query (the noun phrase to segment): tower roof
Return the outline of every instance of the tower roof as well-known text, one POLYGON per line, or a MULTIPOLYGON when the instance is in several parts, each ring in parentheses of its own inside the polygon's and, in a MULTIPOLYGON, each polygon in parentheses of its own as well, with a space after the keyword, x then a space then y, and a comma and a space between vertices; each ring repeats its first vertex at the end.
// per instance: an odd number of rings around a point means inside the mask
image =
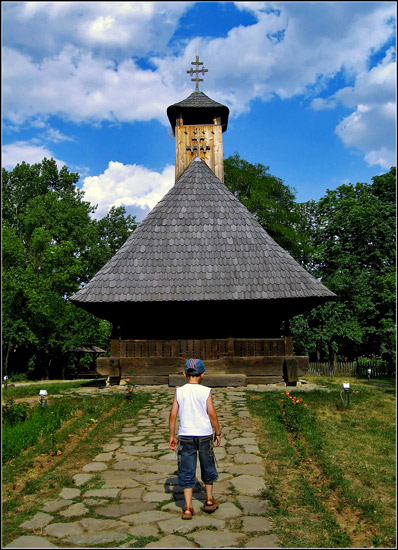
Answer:
POLYGON ((82 307, 97 304, 176 301, 183 302, 230 300, 306 299, 328 300, 336 296, 313 277, 273 240, 246 208, 225 186, 198 156, 188 167, 172 188, 153 209, 112 258, 82 289, 71 297, 71 301, 82 307))
POLYGON ((185 99, 177 103, 172 105, 167 108, 167 114, 171 125, 174 131, 176 124, 176 120, 182 112, 184 119, 184 124, 207 124, 205 123, 213 124, 213 119, 217 117, 221 118, 222 129, 223 133, 227 128, 229 112, 229 108, 215 101, 199 90, 196 90, 185 99))

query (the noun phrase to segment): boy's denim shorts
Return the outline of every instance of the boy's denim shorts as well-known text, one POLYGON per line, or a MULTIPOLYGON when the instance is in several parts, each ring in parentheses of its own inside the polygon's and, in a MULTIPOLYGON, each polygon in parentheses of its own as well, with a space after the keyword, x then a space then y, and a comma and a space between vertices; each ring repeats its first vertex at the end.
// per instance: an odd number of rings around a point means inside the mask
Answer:
POLYGON ((201 479, 206 484, 211 484, 218 479, 218 474, 216 469, 213 445, 213 435, 207 436, 178 436, 177 456, 178 460, 178 479, 180 488, 194 488, 196 481, 196 476, 197 456, 199 453, 199 459, 201 471, 201 479))

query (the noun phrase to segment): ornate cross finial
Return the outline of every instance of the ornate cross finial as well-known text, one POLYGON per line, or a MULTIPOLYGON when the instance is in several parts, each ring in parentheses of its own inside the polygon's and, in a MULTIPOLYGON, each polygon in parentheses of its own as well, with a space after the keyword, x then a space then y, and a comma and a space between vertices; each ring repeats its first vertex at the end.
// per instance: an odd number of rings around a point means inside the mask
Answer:
POLYGON ((204 80, 198 77, 200 72, 203 76, 207 71, 208 73, 208 69, 203 68, 199 68, 199 65, 204 65, 202 64, 204 63, 199 61, 199 57, 197 54, 195 62, 191 62, 192 65, 196 65, 195 69, 192 68, 186 72, 192 76, 190 77, 192 77, 194 73, 196 73, 196 77, 191 79, 191 81, 196 82, 196 90, 199 91, 199 82, 204 80))

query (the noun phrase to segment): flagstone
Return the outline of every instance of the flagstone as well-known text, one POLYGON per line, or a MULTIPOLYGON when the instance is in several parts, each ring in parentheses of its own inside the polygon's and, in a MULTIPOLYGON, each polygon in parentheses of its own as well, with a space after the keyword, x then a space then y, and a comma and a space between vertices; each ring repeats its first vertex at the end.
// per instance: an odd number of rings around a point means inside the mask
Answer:
POLYGON ((150 525, 146 524, 141 524, 143 525, 138 525, 133 527, 129 527, 128 534, 135 536, 135 537, 146 536, 146 537, 153 536, 153 537, 158 536, 159 532, 158 528, 155 526, 150 525))
POLYGON ((54 518, 54 517, 48 514, 41 512, 37 512, 34 517, 30 520, 28 520, 21 524, 22 529, 39 529, 44 527, 48 525, 54 518))
POLYGON ((64 539, 64 542, 72 544, 78 546, 89 546, 89 547, 101 545, 118 542, 125 540, 128 535, 127 533, 109 532, 102 532, 104 533, 92 534, 85 534, 73 536, 70 536, 64 539))
POLYGON ((135 468, 136 462, 133 460, 122 460, 117 462, 112 466, 114 470, 134 470, 135 468))
POLYGON ((102 515, 108 517, 118 517, 125 516, 132 513, 136 513, 141 512, 147 510, 151 510, 156 508, 156 504, 153 502, 142 502, 139 500, 135 501, 130 501, 122 502, 103 507, 99 507, 95 509, 95 514, 102 515))
POLYGON ((104 452, 106 453, 101 453, 94 457, 93 460, 95 462, 105 462, 113 459, 113 452, 104 452))
POLYGON ((66 509, 59 512, 61 516, 66 517, 82 516, 88 513, 89 513, 89 511, 83 503, 75 503, 66 509))
POLYGON ((234 455, 234 459, 235 463, 240 464, 258 464, 262 462, 262 458, 260 456, 252 454, 246 453, 242 453, 234 455))
POLYGON ((140 513, 127 515, 120 518, 122 521, 136 525, 146 523, 152 523, 160 521, 163 521, 176 518, 173 514, 166 512, 154 510, 155 511, 145 511, 140 513))
POLYGON ((230 502, 226 502, 220 504, 218 509, 213 513, 212 512, 212 517, 215 517, 217 519, 227 520, 236 518, 242 516, 242 511, 236 506, 230 502))
POLYGON ((262 464, 258 464, 254 465, 246 464, 239 465, 235 464, 231 464, 228 469, 230 472, 236 476, 247 474, 249 475, 253 475, 253 473, 260 477, 265 475, 265 466, 262 464))
POLYGON ((118 443, 114 442, 116 443, 109 443, 102 446, 103 451, 106 452, 111 452, 117 450, 121 445, 122 444, 118 443))
POLYGON ((237 438, 230 440, 229 443, 231 445, 236 445, 240 446, 245 445, 256 445, 257 443, 255 439, 254 438, 238 437, 237 438))
POLYGON ((241 529, 245 532, 268 531, 272 529, 272 523, 266 518, 262 516, 249 516, 245 517, 242 517, 242 525, 241 529))
POLYGON ((140 499, 141 496, 144 490, 142 487, 135 487, 137 488, 126 489, 122 490, 120 494, 121 499, 122 498, 131 499, 140 499))
POLYGON ((110 502, 106 499, 89 498, 85 499, 84 498, 83 502, 85 505, 92 506, 97 506, 105 504, 107 504, 110 502))
POLYGON ((3 548, 15 548, 19 549, 30 548, 60 548, 43 537, 37 536, 21 536, 16 539, 10 543, 3 548))
POLYGON ((90 532, 92 531, 96 532, 101 531, 110 530, 118 532, 127 532, 129 527, 128 525, 116 520, 110 519, 84 518, 78 522, 81 527, 86 531, 90 532))
POLYGON ((104 489, 95 489, 86 491, 84 494, 85 497, 115 498, 117 497, 120 490, 119 488, 106 488, 104 489))
POLYGON ((63 508, 72 504, 73 504, 73 500, 53 500, 55 501, 50 501, 46 503, 42 509, 45 512, 49 513, 53 513, 58 511, 63 508))
POLYGON ((76 498, 80 496, 80 491, 79 489, 69 488, 64 488, 59 495, 61 499, 72 499, 76 498))
POLYGON ((79 487, 89 481, 93 476, 93 474, 75 474, 72 479, 75 485, 79 487))
POLYGON ((241 495, 237 497, 237 501, 242 507, 245 514, 255 514, 257 515, 265 513, 268 511, 267 501, 261 500, 257 498, 248 496, 241 495))
POLYGON ((243 494, 250 495, 257 495, 261 490, 265 489, 265 485, 264 480, 260 477, 255 476, 251 475, 241 475, 233 479, 233 484, 237 491, 243 494))
POLYGON ((239 446, 229 446, 227 447, 226 448, 226 452, 229 454, 233 455, 238 454, 242 452, 242 448, 239 446))
POLYGON ((241 533, 235 533, 223 530, 224 531, 202 530, 189 535, 202 547, 207 548, 223 548, 240 547, 239 544, 241 540, 245 538, 241 533))
POLYGON ((273 548, 279 548, 279 542, 276 536, 272 534, 268 535, 264 535, 253 538, 242 547, 245 548, 266 549, 273 548))
POLYGON ((245 447, 245 451, 248 453, 258 454, 261 455, 261 451, 259 449, 257 445, 248 445, 246 446, 245 447))
POLYGON ((107 465, 105 463, 101 462, 93 462, 83 466, 82 470, 85 472, 96 472, 103 471, 107 469, 107 465))
POLYGON ((148 503, 157 503, 162 502, 166 500, 171 500, 169 499, 173 498, 172 494, 164 492, 150 491, 149 491, 142 496, 142 501, 148 503))
POLYGON ((174 535, 170 535, 161 538, 157 541, 147 544, 144 548, 162 548, 166 549, 175 548, 194 548, 196 547, 194 543, 183 537, 174 535))
POLYGON ((194 515, 191 520, 185 522, 179 517, 175 517, 162 521, 160 520, 157 522, 159 527, 163 532, 168 533, 178 532, 181 533, 186 533, 197 527, 209 527, 210 525, 215 527, 218 529, 224 529, 225 525, 225 521, 218 519, 214 518, 213 515, 208 515, 194 515))
POLYGON ((54 523, 47 526, 45 530, 45 534, 52 537, 63 538, 67 536, 75 535, 79 535, 83 533, 82 527, 76 523, 54 523))
POLYGON ((148 447, 142 446, 127 445, 123 445, 122 449, 120 450, 125 453, 131 455, 140 454, 138 455, 150 453, 150 449, 149 451, 148 447))

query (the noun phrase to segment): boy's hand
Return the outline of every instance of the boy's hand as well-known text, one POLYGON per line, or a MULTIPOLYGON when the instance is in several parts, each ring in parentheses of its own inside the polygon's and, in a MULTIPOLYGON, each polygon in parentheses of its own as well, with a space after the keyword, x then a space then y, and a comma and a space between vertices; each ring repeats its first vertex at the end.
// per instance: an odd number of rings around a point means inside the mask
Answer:
POLYGON ((214 435, 214 446, 217 447, 221 444, 221 436, 214 435))
POLYGON ((174 451, 176 450, 178 441, 176 437, 175 436, 171 436, 169 442, 169 448, 174 451))

